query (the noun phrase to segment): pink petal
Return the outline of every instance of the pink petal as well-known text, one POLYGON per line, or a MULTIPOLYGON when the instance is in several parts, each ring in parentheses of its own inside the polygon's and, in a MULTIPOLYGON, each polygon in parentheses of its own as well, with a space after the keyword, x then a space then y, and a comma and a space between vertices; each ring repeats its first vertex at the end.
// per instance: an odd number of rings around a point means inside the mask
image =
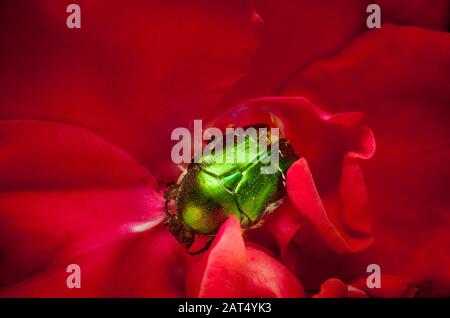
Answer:
MULTIPOLYGON (((344 225, 331 220, 325 207, 318 193, 311 174, 305 159, 300 159, 291 167, 288 173, 287 186, 289 197, 299 212, 307 218, 315 227, 328 246, 338 253, 356 252, 366 248, 372 241, 370 234, 370 230, 366 224, 368 223, 367 216, 361 214, 369 212, 365 209, 367 204, 359 206, 350 212, 353 212, 355 222, 344 225), (355 225, 352 229, 351 225, 355 225)), ((349 200, 350 210, 354 204, 358 205, 360 203, 349 200)), ((345 202, 343 208, 340 212, 346 213, 350 211, 345 211, 345 202)), ((359 184, 353 185, 358 189, 359 184)), ((350 216, 348 222, 353 221, 350 216)), ((351 186, 347 184, 344 186, 351 186)), ((345 197, 342 202, 346 199, 345 197)))
POLYGON ((197 293, 199 297, 242 297, 245 293, 244 287, 246 279, 245 274, 247 261, 244 242, 241 233, 241 228, 239 222, 234 216, 230 216, 228 220, 223 224, 216 237, 214 243, 211 247, 208 255, 203 257, 206 263, 201 278, 197 293))
POLYGON ((295 276, 291 273, 279 262, 262 251, 254 247, 245 247, 242 237, 240 224, 235 217, 231 216, 222 226, 209 252, 193 265, 188 278, 188 289, 190 294, 202 297, 303 297, 303 289, 295 276))
POLYGON ((247 269, 246 276, 247 280, 246 287, 246 297, 272 297, 289 298, 304 297, 304 292, 302 287, 295 276, 281 263, 267 254, 260 250, 252 247, 247 247, 247 269))
POLYGON ((312 297, 316 298, 345 298, 347 295, 348 290, 347 285, 338 279, 334 278, 330 279, 329 279, 322 284, 320 288, 320 292, 312 297))

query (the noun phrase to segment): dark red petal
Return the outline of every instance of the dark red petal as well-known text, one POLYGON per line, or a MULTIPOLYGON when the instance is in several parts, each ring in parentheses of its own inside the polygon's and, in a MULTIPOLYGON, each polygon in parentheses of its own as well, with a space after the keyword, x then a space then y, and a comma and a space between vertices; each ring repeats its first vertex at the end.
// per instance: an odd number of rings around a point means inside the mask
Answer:
POLYGON ((64 251, 52 264, 35 275, 30 276, 15 284, 0 288, 0 297, 185 297, 185 275, 184 271, 187 255, 184 249, 169 233, 165 227, 160 226, 132 233, 125 231, 110 232, 105 236, 98 236, 90 240, 84 240, 64 251), (66 281, 69 276, 66 269, 69 264, 76 264, 80 266, 81 272, 81 289, 71 289, 67 287, 66 281))
POLYGON ((130 1, 112 0, 107 3, 99 0, 81 1, 82 26, 80 30, 69 30, 66 25, 66 6, 73 1, 59 1, 45 0, 30 4, 29 1, 18 0, 6 3, 2 2, 0 10, 2 23, 0 59, 0 105, 0 119, 37 119, 71 123, 90 129, 121 148, 154 170, 159 164, 170 163, 170 134, 175 127, 182 126, 186 127, 192 119, 201 117, 209 109, 218 102, 230 86, 245 72, 247 65, 257 43, 258 36, 250 1, 233 0, 221 2, 198 0, 187 3, 183 0, 167 1, 130 1))
POLYGON ((380 5, 381 9, 382 23, 392 23, 402 25, 411 25, 446 31, 449 25, 450 17, 450 2, 447 0, 410 0, 406 1, 400 0, 377 0, 376 3, 380 5))
POLYGON ((450 295, 450 259, 447 252, 450 242, 447 234, 450 228, 449 207, 449 165, 450 157, 449 144, 450 130, 448 125, 450 97, 449 59, 450 51, 450 34, 409 27, 398 27, 385 25, 381 30, 365 34, 337 58, 316 63, 300 74, 290 84, 286 93, 294 95, 301 94, 307 96, 326 109, 334 112, 345 111, 362 111, 377 139, 377 153, 373 159, 364 164, 364 173, 372 211, 375 242, 369 254, 365 256, 365 264, 379 263, 385 274, 411 277, 415 283, 422 286, 421 295, 450 295))
POLYGON ((0 181, 0 189, 5 191, 20 190, 42 190, 101 187, 106 188, 118 188, 131 185, 140 186, 145 185, 153 181, 151 176, 147 169, 138 163, 125 152, 85 129, 70 125, 50 122, 22 120, 0 120, 0 173, 2 177, 0 181))
POLYGON ((281 256, 285 256, 286 252, 288 248, 295 236, 302 227, 301 224, 301 219, 296 209, 288 199, 278 209, 277 207, 276 213, 273 213, 267 217, 266 223, 271 233, 277 241, 281 256))
POLYGON ((264 25, 262 41, 251 64, 248 76, 243 78, 226 98, 224 104, 230 105, 249 98, 264 96, 278 95, 280 89, 288 78, 296 71, 303 68, 313 61, 319 59, 336 54, 359 34, 365 30, 366 12, 366 6, 371 1, 351 0, 344 1, 332 0, 313 1, 305 0, 290 1, 260 0, 255 2, 255 8, 264 21, 264 25))
POLYGON ((33 121, 0 121, 0 169, 2 176, 0 198, 0 249, 2 256, 0 271, 0 283, 12 283, 23 277, 45 269, 65 249, 86 238, 104 235, 112 235, 119 229, 128 232, 139 224, 161 220, 163 203, 161 197, 154 188, 153 181, 149 172, 125 153, 84 129, 68 125, 33 121))

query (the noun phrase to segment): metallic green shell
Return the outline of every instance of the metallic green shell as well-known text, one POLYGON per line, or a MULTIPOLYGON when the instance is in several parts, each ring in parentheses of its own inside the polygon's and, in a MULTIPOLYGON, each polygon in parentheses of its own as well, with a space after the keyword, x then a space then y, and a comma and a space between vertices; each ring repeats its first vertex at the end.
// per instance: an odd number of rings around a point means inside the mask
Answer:
POLYGON ((176 200, 177 214, 187 227, 197 234, 211 235, 216 233, 222 224, 230 214, 234 214, 244 228, 257 224, 265 214, 276 208, 277 204, 285 195, 285 189, 284 174, 288 169, 298 158, 286 140, 280 140, 279 152, 279 167, 278 172, 271 174, 262 174, 260 168, 264 165, 261 160, 266 156, 270 156, 270 148, 253 154, 253 158, 245 158, 245 162, 235 163, 220 163, 218 158, 227 154, 235 156, 247 150, 252 143, 258 143, 250 135, 232 147, 225 148, 222 152, 203 156, 201 163, 190 165, 185 176, 181 181, 176 200))

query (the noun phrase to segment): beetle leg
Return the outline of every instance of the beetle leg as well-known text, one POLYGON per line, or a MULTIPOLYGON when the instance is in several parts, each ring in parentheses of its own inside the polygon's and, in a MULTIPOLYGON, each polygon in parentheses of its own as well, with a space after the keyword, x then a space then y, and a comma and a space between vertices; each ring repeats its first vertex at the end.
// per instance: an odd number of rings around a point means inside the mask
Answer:
POLYGON ((173 183, 172 184, 168 184, 169 186, 169 188, 165 191, 164 195, 165 203, 164 208, 165 212, 168 217, 173 217, 173 214, 169 212, 169 204, 172 200, 176 199, 176 197, 178 189, 179 186, 177 184, 173 183))
POLYGON ((203 247, 196 251, 192 252, 188 250, 187 251, 188 254, 192 256, 198 255, 199 254, 207 250, 208 250, 212 243, 215 237, 216 236, 212 236, 206 243, 203 247))
POLYGON ((258 219, 260 220, 250 223, 249 226, 248 225, 247 230, 252 230, 260 228, 265 224, 265 220, 263 219, 258 219))
POLYGON ((170 219, 172 216, 172 215, 169 211, 168 204, 168 200, 166 200, 165 202, 164 209, 166 214, 170 219))
POLYGON ((279 173, 280 171, 281 176, 281 180, 284 187, 286 187, 286 176, 282 169, 279 166, 278 168, 279 173))
POLYGON ((165 202, 164 209, 166 214, 169 218, 173 217, 173 213, 172 215, 169 211, 169 207, 168 206, 169 200, 166 200, 165 202))

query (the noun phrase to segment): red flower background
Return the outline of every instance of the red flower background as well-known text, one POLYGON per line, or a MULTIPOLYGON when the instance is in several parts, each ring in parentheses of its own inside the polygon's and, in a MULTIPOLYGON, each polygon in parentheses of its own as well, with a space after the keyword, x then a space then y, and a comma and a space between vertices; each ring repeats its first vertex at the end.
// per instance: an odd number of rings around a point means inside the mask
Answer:
POLYGON ((78 1, 82 10, 82 29, 67 30, 65 8, 71 1, 1 1, 0 14, 0 296, 5 297, 186 297, 407 297, 450 296, 449 144, 450 68, 449 2, 445 0, 381 0, 383 26, 375 31, 366 29, 368 0, 285 1, 265 0, 251 1, 78 1), (302 158, 291 167, 287 176, 288 200, 258 229, 243 233, 233 216, 222 226, 209 251, 192 258, 164 227, 163 183, 177 179, 179 172, 170 159, 170 133, 176 127, 189 126, 193 119, 204 118, 215 124, 273 121, 274 117, 302 158), (82 289, 66 288, 66 266, 73 263, 81 265, 82 289), (367 264, 380 264, 383 284, 379 290, 366 287, 367 264))

